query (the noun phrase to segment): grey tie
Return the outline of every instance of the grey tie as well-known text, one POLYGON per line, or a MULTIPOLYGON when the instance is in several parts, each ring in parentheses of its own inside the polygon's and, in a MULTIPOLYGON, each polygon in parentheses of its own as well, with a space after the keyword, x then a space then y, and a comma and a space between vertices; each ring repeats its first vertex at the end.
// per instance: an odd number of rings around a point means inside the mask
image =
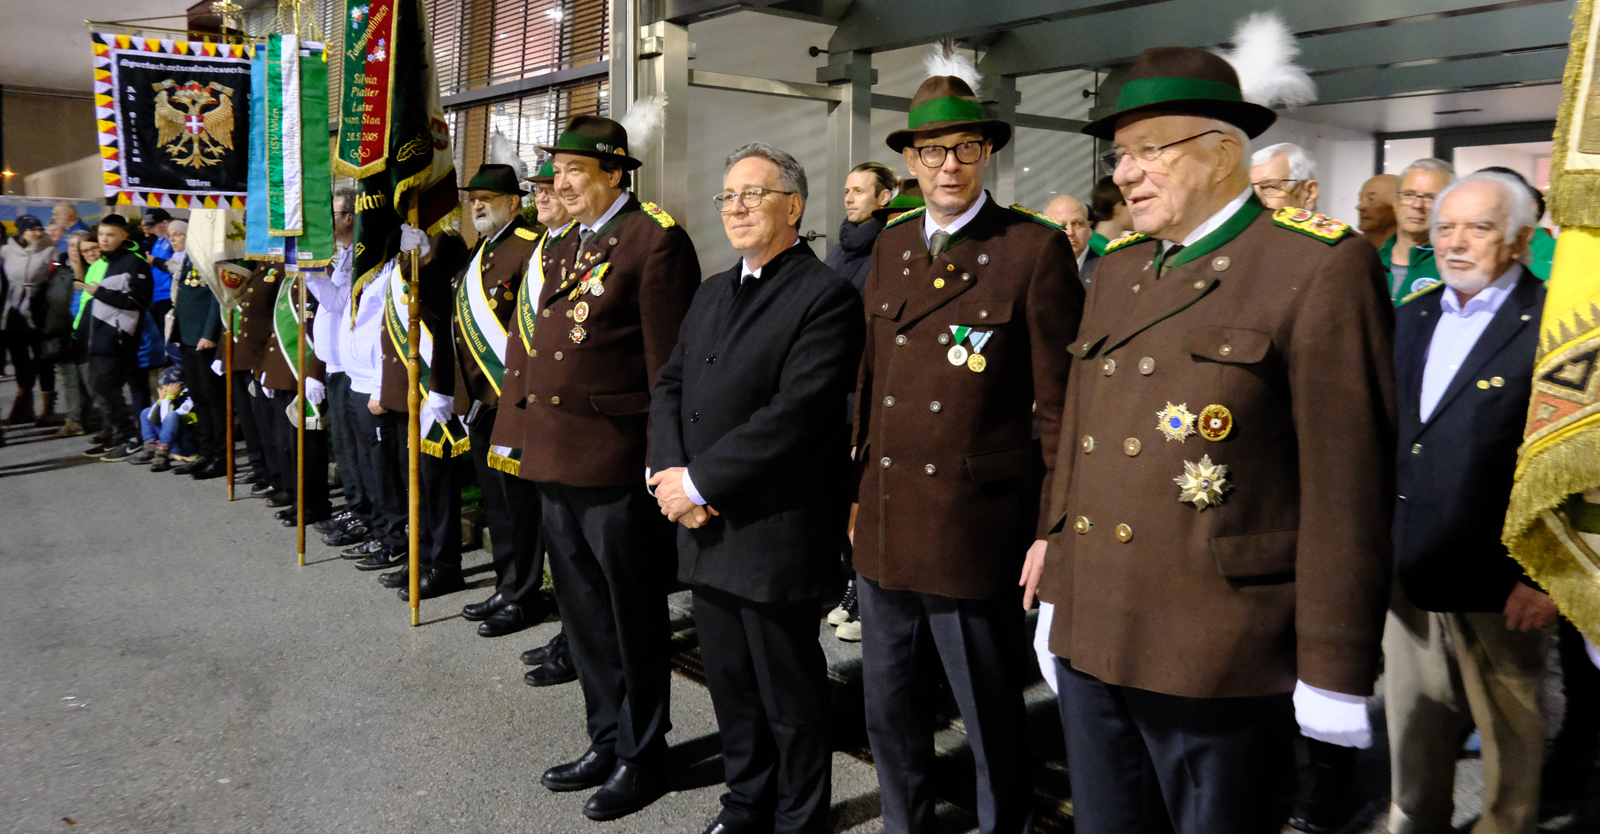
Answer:
POLYGON ((936 259, 945 249, 951 237, 951 233, 941 230, 933 233, 929 242, 929 249, 930 261, 936 259))
POLYGON ((592 229, 581 229, 579 234, 580 240, 580 245, 578 251, 579 257, 583 254, 589 242, 596 235, 596 230, 592 229))

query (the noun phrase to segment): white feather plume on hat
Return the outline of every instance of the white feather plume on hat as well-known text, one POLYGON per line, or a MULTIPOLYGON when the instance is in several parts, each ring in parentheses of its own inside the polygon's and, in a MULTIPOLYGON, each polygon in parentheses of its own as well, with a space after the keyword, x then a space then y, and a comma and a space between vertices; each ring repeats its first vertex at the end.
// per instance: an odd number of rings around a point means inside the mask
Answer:
POLYGON ((982 80, 982 76, 968 57, 958 51, 953 40, 948 38, 941 41, 934 51, 927 55, 924 60, 924 66, 929 76, 953 76, 962 79, 977 95, 982 80))
POLYGON ((1231 65, 1239 77, 1243 97, 1248 101, 1268 107, 1295 107, 1315 102, 1317 94, 1316 85, 1304 68, 1293 62, 1300 51, 1295 39, 1278 12, 1256 12, 1239 22, 1233 36, 1234 50, 1213 50, 1231 65))
POLYGON ((497 129, 492 131, 488 139, 485 157, 485 162, 492 164, 502 164, 510 166, 514 171, 519 182, 527 176, 527 166, 518 153, 515 144, 502 132, 497 129))
POLYGON ((662 92, 652 96, 635 101, 624 116, 618 122, 626 132, 630 153, 640 148, 648 146, 664 123, 667 98, 662 92))

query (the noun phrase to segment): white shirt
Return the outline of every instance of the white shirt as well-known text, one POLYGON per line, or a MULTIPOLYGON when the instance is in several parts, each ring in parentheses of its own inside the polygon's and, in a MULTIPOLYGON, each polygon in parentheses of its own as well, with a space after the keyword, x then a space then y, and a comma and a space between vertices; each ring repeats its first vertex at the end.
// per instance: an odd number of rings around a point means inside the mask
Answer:
POLYGON ((1424 423, 1430 418, 1460 367, 1521 276, 1521 265, 1513 264, 1502 276, 1463 304, 1455 289, 1446 287, 1440 298, 1441 316, 1434 330, 1425 362, 1420 398, 1420 418, 1424 423))
POLYGON ((624 206, 630 195, 624 190, 616 199, 607 211, 599 217, 593 227, 580 223, 579 228, 580 236, 583 231, 595 231, 605 226, 624 206))
MULTIPOLYGON (((1253 192, 1253 187, 1247 186, 1244 191, 1220 210, 1198 226, 1180 242, 1186 247, 1194 244, 1207 235, 1221 226, 1242 208, 1253 192)), ((1162 245, 1163 254, 1175 243, 1163 240, 1162 245)))
POLYGON ((934 233, 941 230, 950 233, 952 236, 973 219, 987 202, 987 192, 980 192, 980 196, 967 211, 959 216, 947 226, 941 228, 934 220, 931 212, 924 211, 924 218, 923 231, 925 243, 929 242, 934 233))
MULTIPOLYGON (((386 310, 388 283, 398 272, 390 269, 392 262, 379 269, 379 274, 363 288, 355 319, 345 336, 347 361, 345 371, 349 377, 351 390, 369 397, 376 396, 381 392, 383 363, 381 340, 384 336, 383 322, 386 310)), ((348 315, 342 319, 348 322, 348 315)))
POLYGON ((307 274, 307 290, 317 299, 318 309, 312 323, 312 347, 315 356, 324 363, 328 374, 345 372, 345 357, 344 334, 349 329, 345 320, 349 302, 353 268, 353 247, 343 247, 329 272, 307 274))

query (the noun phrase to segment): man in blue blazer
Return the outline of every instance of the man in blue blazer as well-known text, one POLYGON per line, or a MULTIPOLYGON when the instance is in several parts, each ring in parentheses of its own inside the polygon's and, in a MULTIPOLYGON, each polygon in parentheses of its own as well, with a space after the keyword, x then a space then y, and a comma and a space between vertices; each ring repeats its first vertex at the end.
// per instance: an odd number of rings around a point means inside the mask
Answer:
POLYGON ((864 312, 860 295, 797 238, 808 187, 803 168, 791 155, 763 143, 751 143, 730 154, 723 191, 715 198, 739 263, 704 282, 683 322, 676 347, 661 371, 652 398, 652 485, 664 516, 683 525, 678 532, 679 578, 694 588, 694 612, 707 681, 721 733, 727 788, 721 812, 706 834, 829 832, 831 760, 826 738, 827 676, 818 634, 822 598, 835 588, 840 534, 847 522, 851 468, 847 428, 837 419, 854 384, 864 341, 864 312))
POLYGON ((1556 607, 1511 558, 1500 539, 1527 412, 1545 290, 1540 280, 1516 262, 1527 246, 1536 220, 1524 186, 1505 175, 1481 172, 1456 181, 1438 195, 1430 222, 1442 283, 1397 311, 1395 354, 1400 423, 1394 536, 1397 583, 1385 631, 1387 723, 1391 748, 1392 798, 1389 830, 1395 834, 1450 832, 1455 760, 1466 729, 1475 724, 1481 734, 1485 779, 1483 812, 1474 834, 1532 834, 1536 824, 1545 726, 1537 706, 1556 607))

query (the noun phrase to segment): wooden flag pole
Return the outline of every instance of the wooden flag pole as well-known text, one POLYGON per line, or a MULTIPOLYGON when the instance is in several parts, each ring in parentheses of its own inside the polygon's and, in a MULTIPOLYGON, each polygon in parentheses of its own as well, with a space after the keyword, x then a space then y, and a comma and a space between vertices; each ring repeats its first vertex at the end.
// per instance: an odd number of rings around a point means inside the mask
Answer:
MULTIPOLYGON (((306 338, 306 312, 307 306, 305 273, 300 273, 298 277, 299 304, 297 354, 297 463, 296 514, 298 566, 306 566, 305 529, 305 514, 306 480, 305 466, 306 380, 305 376, 306 362, 305 350, 306 338)), ((328 473, 323 472, 321 477, 326 478, 328 473)))
POLYGON ((234 501, 235 483, 234 418, 233 361, 234 342, 232 329, 233 313, 229 312, 230 327, 225 333, 224 356, 226 416, 225 439, 225 452, 228 502, 234 501))
POLYGON ((409 595, 412 627, 420 625, 420 387, 419 371, 420 309, 419 301, 420 285, 417 250, 409 252, 410 272, 408 283, 408 314, 409 320, 407 348, 408 400, 409 521, 408 530, 408 553, 409 595))

